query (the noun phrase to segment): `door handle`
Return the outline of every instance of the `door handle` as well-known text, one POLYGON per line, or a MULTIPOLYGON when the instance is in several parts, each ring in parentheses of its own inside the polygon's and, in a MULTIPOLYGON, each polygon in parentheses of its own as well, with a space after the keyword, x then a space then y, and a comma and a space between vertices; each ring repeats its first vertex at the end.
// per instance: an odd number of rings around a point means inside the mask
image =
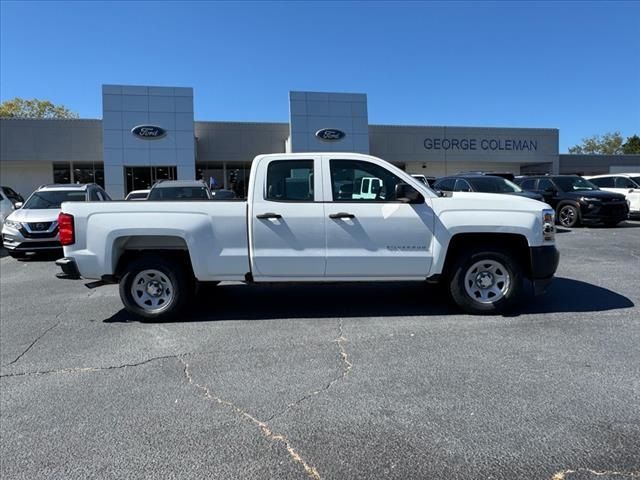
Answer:
POLYGON ((282 217, 282 215, 276 213, 268 212, 269 213, 260 214, 256 215, 256 218, 259 219, 281 219, 282 217))
POLYGON ((337 219, 346 218, 351 219, 355 218, 355 215, 350 213, 343 212, 339 212, 339 213, 330 214, 329 217, 329 218, 333 219, 337 219))

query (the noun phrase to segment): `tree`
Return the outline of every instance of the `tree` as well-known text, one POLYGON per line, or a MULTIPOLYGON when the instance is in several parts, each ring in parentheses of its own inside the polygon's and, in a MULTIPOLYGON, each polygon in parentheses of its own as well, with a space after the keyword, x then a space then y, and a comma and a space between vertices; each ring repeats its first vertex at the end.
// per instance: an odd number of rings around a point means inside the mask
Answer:
POLYGON ((582 144, 569 148, 569 153, 574 154, 619 154, 623 153, 622 145, 623 143, 623 138, 620 133, 616 131, 617 132, 606 133, 602 136, 596 135, 582 139, 582 144))
POLYGON ((78 114, 71 111, 63 105, 56 105, 47 100, 32 99, 30 100, 17 97, 11 100, 8 100, 0 104, 0 118, 26 118, 49 119, 63 119, 78 118, 78 114))
POLYGON ((627 138, 627 141, 622 145, 623 153, 628 154, 640 154, 640 138, 637 134, 627 138))

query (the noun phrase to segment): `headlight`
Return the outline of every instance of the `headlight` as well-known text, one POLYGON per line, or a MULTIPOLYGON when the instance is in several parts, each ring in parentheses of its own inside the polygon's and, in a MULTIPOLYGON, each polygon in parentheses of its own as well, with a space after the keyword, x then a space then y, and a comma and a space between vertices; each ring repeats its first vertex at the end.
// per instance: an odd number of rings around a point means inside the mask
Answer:
POLYGON ((598 204, 601 200, 602 199, 591 197, 582 197, 581 196, 580 201, 584 203, 591 202, 598 202, 598 204))
POLYGON ((4 224, 9 227, 16 229, 20 229, 22 227, 21 223, 16 221, 5 219, 5 220, 4 224))
POLYGON ((545 209, 542 211, 543 223, 543 236, 544 240, 550 241, 554 240, 555 236, 555 211, 552 209, 545 209))

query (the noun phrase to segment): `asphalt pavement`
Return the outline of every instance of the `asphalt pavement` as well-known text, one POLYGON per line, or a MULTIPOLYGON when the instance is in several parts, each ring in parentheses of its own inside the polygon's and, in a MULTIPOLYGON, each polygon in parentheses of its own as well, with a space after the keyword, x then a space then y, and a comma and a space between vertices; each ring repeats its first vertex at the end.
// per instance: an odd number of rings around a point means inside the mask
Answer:
POLYGON ((4 479, 307 479, 616 479, 640 477, 640 222, 627 222, 619 228, 585 228, 558 232, 561 261, 556 280, 545 295, 531 299, 519 315, 478 317, 461 314, 445 300, 440 289, 417 284, 247 286, 229 283, 202 292, 182 322, 142 323, 123 311, 115 285, 88 290, 82 281, 56 280, 53 261, 0 258, 0 477, 4 479))

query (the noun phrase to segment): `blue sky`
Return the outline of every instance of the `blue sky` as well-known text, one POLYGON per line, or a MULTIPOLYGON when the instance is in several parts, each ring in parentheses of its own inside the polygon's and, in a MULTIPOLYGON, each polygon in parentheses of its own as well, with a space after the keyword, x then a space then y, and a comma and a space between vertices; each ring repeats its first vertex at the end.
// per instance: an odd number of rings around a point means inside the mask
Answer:
POLYGON ((0 98, 37 97, 64 104, 85 118, 101 118, 101 84, 106 83, 182 86, 194 86, 196 120, 287 121, 289 90, 367 92, 370 124, 393 124, 546 127, 559 127, 561 152, 590 134, 619 130, 626 136, 640 133, 640 2, 503 3, 337 2, 250 3, 142 1, 132 2, 3 2, 0 7, 0 98))

